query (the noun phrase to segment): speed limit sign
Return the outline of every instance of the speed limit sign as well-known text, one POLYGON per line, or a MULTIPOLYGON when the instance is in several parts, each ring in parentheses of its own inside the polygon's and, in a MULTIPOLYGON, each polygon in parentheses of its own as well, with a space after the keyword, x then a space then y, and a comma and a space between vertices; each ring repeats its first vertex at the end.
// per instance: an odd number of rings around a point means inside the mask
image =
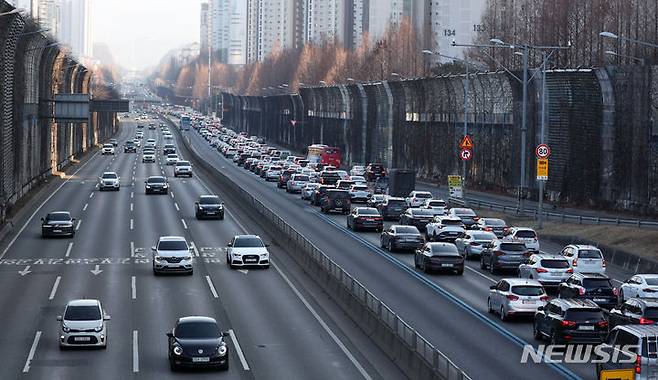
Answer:
POLYGON ((539 158, 548 158, 551 154, 551 150, 548 145, 544 144, 539 144, 536 148, 536 156, 539 158))

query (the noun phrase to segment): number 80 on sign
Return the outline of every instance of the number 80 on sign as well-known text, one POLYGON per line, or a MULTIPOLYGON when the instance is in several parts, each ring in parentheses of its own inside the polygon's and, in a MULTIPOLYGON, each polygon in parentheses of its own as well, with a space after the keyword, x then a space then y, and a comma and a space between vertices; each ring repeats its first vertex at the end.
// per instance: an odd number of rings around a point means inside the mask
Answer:
POLYGON ((548 158, 551 154, 551 150, 548 145, 544 144, 539 144, 536 148, 536 154, 537 158, 548 158))

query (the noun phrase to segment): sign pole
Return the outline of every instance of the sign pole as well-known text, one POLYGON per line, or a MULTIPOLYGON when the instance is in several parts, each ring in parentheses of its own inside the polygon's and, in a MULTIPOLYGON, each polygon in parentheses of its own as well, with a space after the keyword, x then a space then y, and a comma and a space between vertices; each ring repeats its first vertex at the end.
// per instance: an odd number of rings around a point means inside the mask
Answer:
MULTIPOLYGON (((465 89, 464 87, 464 119, 463 134, 466 138, 468 135, 468 106, 469 84, 469 65, 466 63, 465 89)), ((462 198, 466 207, 468 207, 468 203, 466 199, 467 172, 467 160, 462 160, 462 198)))
MULTIPOLYGON (((542 51, 543 57, 542 78, 541 117, 541 126, 540 143, 545 145, 545 133, 546 111, 546 63, 547 57, 546 53, 542 51)), ((544 187, 546 181, 540 179, 539 183, 538 206, 538 228, 540 231, 543 227, 543 209, 544 187)))

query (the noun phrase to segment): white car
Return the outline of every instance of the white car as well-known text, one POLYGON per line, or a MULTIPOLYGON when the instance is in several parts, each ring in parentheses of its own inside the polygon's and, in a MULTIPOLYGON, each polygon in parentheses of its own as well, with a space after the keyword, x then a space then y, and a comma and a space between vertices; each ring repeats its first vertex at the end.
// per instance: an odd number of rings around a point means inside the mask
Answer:
POLYGON ((150 162, 154 163, 156 160, 155 151, 151 150, 144 150, 143 152, 142 159, 142 163, 150 162))
POLYGON ((190 162, 182 160, 178 160, 175 164, 174 169, 174 175, 175 177, 182 176, 187 176, 192 177, 193 175, 192 166, 190 162))
POLYGON ((565 281, 574 273, 569 262, 565 257, 560 255, 534 254, 529 258, 528 262, 519 266, 519 277, 537 280, 545 287, 557 287, 560 283, 565 281))
POLYGON ((465 232, 465 228, 463 223, 460 218, 445 216, 436 216, 433 221, 426 225, 427 237, 430 241, 451 241, 453 242, 457 239, 464 236, 465 232))
POLYGON ((364 176, 360 175, 351 175, 350 178, 350 180, 354 182, 356 184, 360 184, 367 185, 367 182, 364 176))
POLYGON ((440 199, 427 199, 421 207, 422 208, 430 210, 435 215, 441 216, 447 214, 447 210, 446 209, 447 205, 445 201, 440 199))
POLYGON ((528 249, 536 253, 540 253, 540 245, 537 234, 533 229, 526 227, 511 227, 505 234, 502 240, 513 240, 520 241, 524 243, 528 249))
POLYGON ((110 316, 106 314, 101 305, 100 301, 92 299, 79 299, 69 301, 66 306, 63 315, 57 317, 57 321, 61 322, 59 333, 59 345, 60 349, 71 347, 94 347, 107 348, 107 329, 106 322, 110 320, 110 316))
POLYGON ((115 149, 113 144, 109 143, 107 144, 103 144, 101 154, 104 155, 108 154, 110 155, 114 155, 115 153, 115 149))
POLYGON ((305 200, 310 200, 313 193, 320 185, 319 183, 310 182, 305 185, 301 192, 301 198, 305 200))
POLYGON ((356 165, 355 167, 354 165, 350 171, 350 176, 363 176, 365 173, 365 166, 356 165))
POLYGON ((173 139, 173 137, 171 133, 164 133, 163 136, 165 140, 169 140, 173 139))
POLYGON ((633 297, 642 298, 654 298, 658 297, 658 274, 638 274, 633 276, 622 284, 620 287, 620 302, 623 303, 624 301, 633 297))
POLYGON ((574 272, 585 273, 593 273, 604 274, 606 269, 606 262, 601 251, 597 247, 590 245, 584 245, 572 244, 565 247, 561 250, 561 254, 569 260, 574 272))
POLYGON ((140 132, 137 132, 135 136, 137 137, 135 138, 142 139, 144 135, 143 132, 139 131, 140 132))
POLYGON ((353 203, 366 203, 371 195, 368 188, 366 184, 355 184, 350 187, 349 191, 352 204, 353 203))
POLYGON ((544 288, 539 282, 533 280, 513 278, 503 278, 496 284, 491 286, 487 302, 487 308, 490 313, 498 313, 502 321, 509 319, 509 317, 522 315, 533 316, 539 307, 544 307, 549 300, 544 288))
POLYGON ((177 154, 168 154, 166 157, 166 162, 165 160, 166 165, 174 165, 178 162, 179 158, 177 154))
POLYGON ((266 181, 277 181, 282 171, 282 166, 273 165, 271 166, 270 166, 266 173, 265 177, 266 181))
POLYGON ((228 244, 227 255, 226 257, 227 263, 232 270, 237 267, 254 266, 258 266, 266 268, 269 268, 270 264, 269 252, 266 244, 264 244, 259 236, 253 235, 236 235, 228 244))
POLYGON ((427 191, 412 191, 409 195, 405 200, 409 208, 417 208, 423 205, 428 199, 432 199, 433 197, 431 193, 427 191))
POLYGON ((104 172, 99 178, 99 190, 102 191, 106 189, 114 190, 118 191, 120 188, 120 177, 114 172, 104 172))
POLYGON ((193 265, 191 249, 184 237, 176 236, 163 236, 159 238, 157 245, 151 248, 153 256, 153 272, 156 276, 161 273, 171 272, 173 273, 180 272, 193 275, 193 265))

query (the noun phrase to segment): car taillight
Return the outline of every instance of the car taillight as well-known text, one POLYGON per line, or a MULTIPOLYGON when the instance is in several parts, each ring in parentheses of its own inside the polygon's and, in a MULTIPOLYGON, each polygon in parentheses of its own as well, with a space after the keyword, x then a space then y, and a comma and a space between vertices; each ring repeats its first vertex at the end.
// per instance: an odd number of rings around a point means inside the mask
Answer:
POLYGON ((566 273, 574 273, 573 268, 570 268, 566 270, 566 273))
POLYGON ((641 317, 639 321, 639 324, 644 325, 653 324, 654 322, 653 320, 641 317))
POLYGON ((538 273, 546 273, 549 271, 543 268, 537 268, 536 271, 538 273))
POLYGON ((585 295, 585 288, 580 287, 579 289, 578 287, 579 293, 580 296, 585 295))
POLYGON ((382 221, 384 219, 381 217, 375 217, 374 220, 378 221, 382 221))
POLYGON ((637 354, 634 367, 636 375, 637 374, 641 374, 641 356, 637 354))
POLYGON ((596 326, 602 328, 607 328, 608 326, 608 321, 604 320, 598 322, 597 321, 596 326))
POLYGON ((480 217, 476 216, 472 218, 474 221, 479 221, 480 219, 480 217))
POLYGON ((577 266, 577 259, 574 259, 573 262, 572 266, 575 267, 577 266))
POLYGON ((576 322, 575 321, 563 320, 561 322, 561 326, 566 327, 572 327, 576 326, 576 322))
POLYGON ((494 254, 497 256, 502 256, 506 254, 502 251, 494 251, 494 254))
POLYGON ((515 301, 519 299, 519 297, 515 295, 510 294, 506 296, 507 299, 511 301, 515 301))
POLYGON ((550 297, 546 295, 542 296, 540 298, 541 301, 548 302, 550 299, 550 297))
POLYGON ((485 227, 484 231, 489 231, 487 232, 493 231, 493 228, 489 227, 485 227))
POLYGON ((602 267, 606 267, 606 261, 604 258, 602 261, 602 267))

